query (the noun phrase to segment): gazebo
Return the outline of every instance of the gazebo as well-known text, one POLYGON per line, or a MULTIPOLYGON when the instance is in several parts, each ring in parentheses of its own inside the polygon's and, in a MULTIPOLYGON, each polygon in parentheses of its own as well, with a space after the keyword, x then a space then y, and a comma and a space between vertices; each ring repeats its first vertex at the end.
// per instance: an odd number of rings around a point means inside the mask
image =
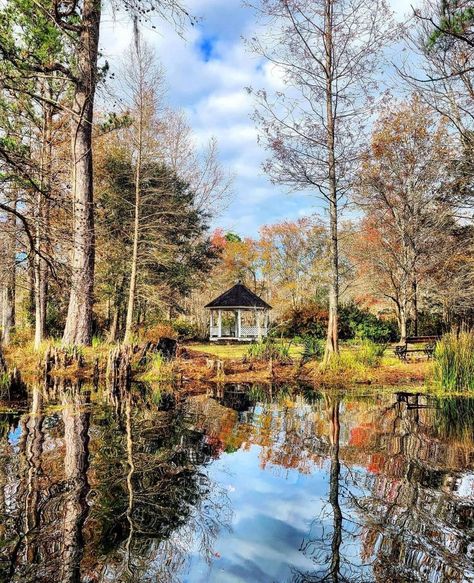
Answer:
POLYGON ((205 306, 210 312, 210 341, 227 340, 250 341, 267 336, 269 321, 269 313, 271 306, 244 285, 238 281, 238 283, 205 306))

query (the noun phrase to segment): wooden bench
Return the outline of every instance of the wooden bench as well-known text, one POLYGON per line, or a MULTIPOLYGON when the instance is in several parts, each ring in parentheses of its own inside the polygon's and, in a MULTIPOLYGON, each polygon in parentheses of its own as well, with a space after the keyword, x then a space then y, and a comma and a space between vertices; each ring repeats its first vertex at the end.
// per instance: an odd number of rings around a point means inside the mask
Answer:
POLYGON ((440 338, 437 336, 413 336, 411 337, 407 337, 404 344, 400 344, 395 347, 395 355, 401 360, 406 361, 408 353, 424 353, 430 360, 433 356, 436 343, 440 338), (409 345, 415 345, 418 344, 424 344, 424 346, 419 348, 409 348, 409 345))

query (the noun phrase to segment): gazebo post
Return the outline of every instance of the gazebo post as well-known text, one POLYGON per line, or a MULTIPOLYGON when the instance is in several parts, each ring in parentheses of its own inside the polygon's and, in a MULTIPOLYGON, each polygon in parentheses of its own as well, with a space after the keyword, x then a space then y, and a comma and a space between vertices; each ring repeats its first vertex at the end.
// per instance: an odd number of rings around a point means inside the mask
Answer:
POLYGON ((210 314, 210 325, 209 329, 210 331, 209 338, 212 339, 213 320, 213 310, 209 310, 210 314))
POLYGON ((218 311, 218 338, 221 338, 222 336, 222 311, 220 308, 218 311))
POLYGON ((239 309, 237 309, 237 323, 236 338, 239 339, 240 339, 241 335, 241 310, 239 309))
POLYGON ((261 339, 261 329, 260 314, 260 310, 257 309, 256 311, 257 327, 257 337, 260 342, 261 339))

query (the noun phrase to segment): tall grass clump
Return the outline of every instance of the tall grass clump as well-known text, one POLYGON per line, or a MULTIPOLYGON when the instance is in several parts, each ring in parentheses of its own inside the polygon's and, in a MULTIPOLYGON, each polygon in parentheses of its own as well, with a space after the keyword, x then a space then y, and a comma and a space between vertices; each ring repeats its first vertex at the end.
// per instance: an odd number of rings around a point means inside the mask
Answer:
POLYGON ((355 356, 357 362, 363 365, 371 368, 375 367, 379 365, 384 353, 386 348, 386 344, 380 344, 373 341, 369 339, 364 339, 360 344, 355 356))
POLYGON ((153 355, 148 364, 146 372, 142 375, 141 380, 146 381, 173 381, 175 376, 173 363, 165 359, 161 353, 158 352, 153 355))
POLYGON ((287 343, 277 342, 270 338, 267 338, 258 342, 250 344, 247 350, 246 357, 251 360, 258 360, 263 361, 276 360, 282 362, 291 361, 290 352, 291 342, 287 343))
POLYGON ((319 359, 323 357, 324 351, 324 347, 325 343, 323 339, 317 338, 313 336, 306 335, 301 338, 301 342, 303 346, 302 360, 305 361, 313 359, 319 359))
POLYGON ((351 349, 343 349, 337 355, 333 355, 328 362, 323 368, 325 374, 336 375, 365 376, 369 369, 379 366, 386 347, 386 345, 376 343, 367 339, 361 342, 357 347, 351 347, 351 349))
POLYGON ((0 398, 1 400, 9 398, 10 381, 10 377, 8 373, 7 372, 3 372, 1 373, 0 374, 0 398))
POLYGON ((98 335, 94 335, 92 338, 92 348, 95 349, 99 348, 102 344, 103 343, 103 339, 99 336, 98 335))
POLYGON ((452 332, 444 335, 441 340, 437 343, 434 353, 435 365, 435 379, 442 387, 448 390, 474 390, 474 330, 465 330, 458 332, 452 332))

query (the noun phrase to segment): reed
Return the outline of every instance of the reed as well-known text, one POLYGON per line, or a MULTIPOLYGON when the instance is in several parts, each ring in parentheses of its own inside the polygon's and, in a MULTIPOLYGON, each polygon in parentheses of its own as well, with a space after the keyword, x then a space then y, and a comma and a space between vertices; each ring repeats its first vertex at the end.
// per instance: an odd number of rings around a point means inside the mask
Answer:
POLYGON ((143 381, 171 381, 175 379, 175 374, 173 362, 166 360, 159 352, 154 354, 150 360, 146 372, 139 378, 143 381))
POLYGON ((453 391, 458 390, 474 390, 474 330, 463 330, 456 332, 451 332, 443 336, 441 340, 437 343, 434 354, 435 364, 435 380, 445 389, 453 391))

